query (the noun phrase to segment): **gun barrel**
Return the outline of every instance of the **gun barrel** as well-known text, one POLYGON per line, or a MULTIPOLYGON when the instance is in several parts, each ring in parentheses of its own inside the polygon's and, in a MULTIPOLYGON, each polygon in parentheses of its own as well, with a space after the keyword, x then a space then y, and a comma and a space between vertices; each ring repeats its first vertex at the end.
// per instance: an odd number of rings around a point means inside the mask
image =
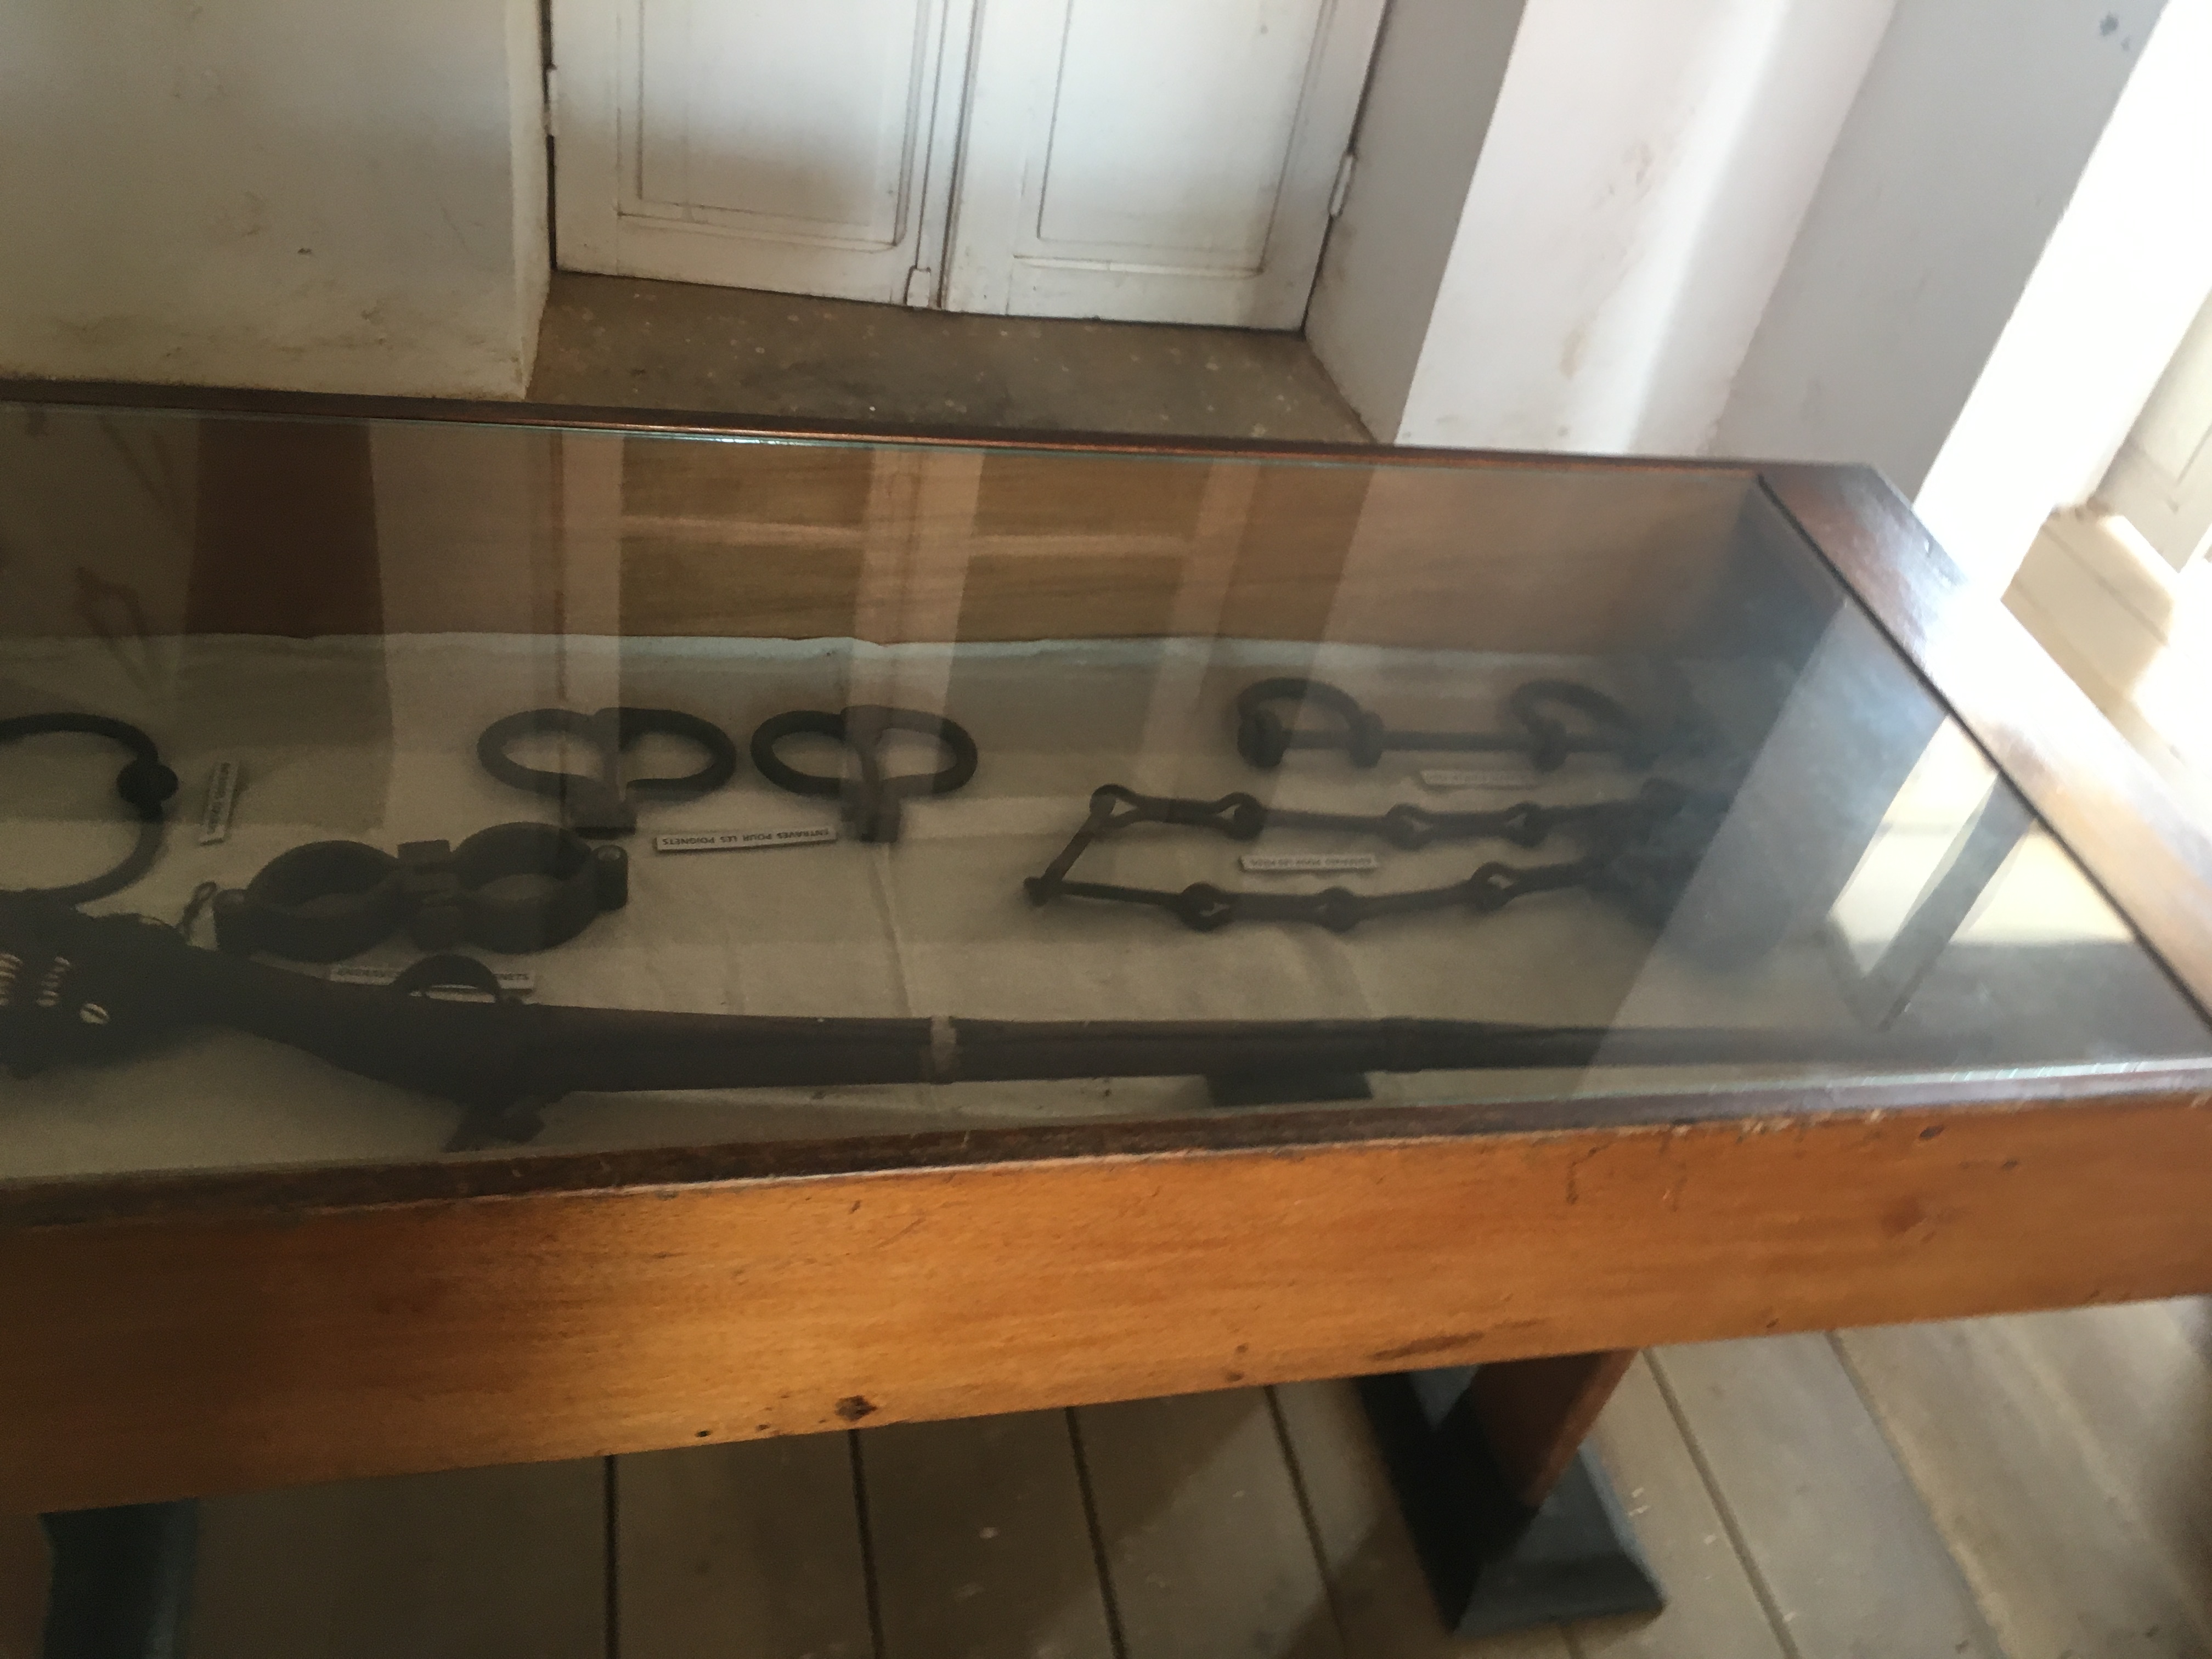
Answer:
POLYGON ((725 1015, 452 1000, 329 981, 261 963, 192 949, 172 931, 123 917, 90 918, 21 895, 0 895, 0 952, 24 963, 17 980, 52 988, 33 1001, 0 998, 0 1060, 23 1067, 123 1055, 167 1028, 222 1024, 295 1048, 350 1072, 474 1106, 497 1106, 575 1093, 1197 1075, 1243 1078, 1334 1073, 1759 1063, 1960 1063, 1957 1037, 1927 1053, 1928 1042, 1863 1031, 1543 1026, 1450 1019, 1053 1021, 725 1015))

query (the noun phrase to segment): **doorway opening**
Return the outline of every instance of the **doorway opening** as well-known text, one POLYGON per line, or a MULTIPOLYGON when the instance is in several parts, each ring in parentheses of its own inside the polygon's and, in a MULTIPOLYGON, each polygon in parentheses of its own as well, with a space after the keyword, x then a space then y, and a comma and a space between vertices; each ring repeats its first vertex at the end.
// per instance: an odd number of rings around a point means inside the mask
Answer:
POLYGON ((1333 210, 1343 199, 1352 132, 1384 0, 552 0, 554 199, 562 269, 998 316, 1074 318, 1290 331, 1301 325, 1333 210))
POLYGON ((2037 536, 2006 594, 2007 605, 2138 749, 2212 817, 2212 297, 2208 298, 2087 501, 2056 510, 2037 536))

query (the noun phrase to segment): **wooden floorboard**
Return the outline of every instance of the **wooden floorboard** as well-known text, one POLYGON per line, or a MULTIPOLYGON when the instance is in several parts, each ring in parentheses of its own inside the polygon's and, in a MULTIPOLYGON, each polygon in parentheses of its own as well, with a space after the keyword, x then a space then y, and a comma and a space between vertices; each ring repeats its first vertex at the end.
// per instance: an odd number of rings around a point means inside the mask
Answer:
POLYGON ((193 1659, 380 1659, 386 1655, 564 1659, 2212 1659, 2212 1304, 2195 1301, 1664 1350, 1638 1361, 1601 1419, 1593 1441, 1670 1600, 1665 1613, 1461 1642, 1442 1628, 1352 1386, 1321 1383, 594 1460, 341 1484, 206 1501, 189 1652, 193 1659))
POLYGON ((603 1463, 585 1460, 295 1488, 204 1501, 187 1651, 193 1659, 599 1659, 605 1652, 603 1463))
POLYGON ((1646 1358, 1638 1358, 1601 1417, 1591 1440, 1667 1597, 1666 1609, 1656 1616, 1579 1622, 1571 1631, 1577 1659, 1788 1659, 1791 1651, 1780 1638, 1646 1358))
MULTIPOLYGON (((1844 1334, 1839 1346, 2014 1659, 2202 1659, 2212 1648, 2202 1626, 2203 1602, 2177 1580, 2172 1560, 2176 1537, 2145 1529, 2135 1507, 2142 1494, 2116 1484, 2112 1462, 2085 1437, 2081 1417, 2053 1401, 2052 1383, 2001 1320, 1864 1330, 1844 1334)), ((2136 1437, 2154 1462, 2161 1446, 2202 1446, 2203 1419, 2175 1420, 2172 1401, 2140 1393, 2132 1409, 2099 1425, 2099 1431, 2136 1437)), ((2117 1380, 2132 1373, 2124 1345, 2106 1352, 2117 1380)), ((2172 1477, 2203 1481, 2206 1470, 2193 1456, 2172 1477)))
POLYGON ((1796 1659, 2006 1659, 1943 1538, 1826 1336, 1808 1335, 1655 1350, 1650 1362, 1767 1603, 1779 1616, 1796 1659))
POLYGON ((838 1432, 631 1455, 617 1459, 613 1497, 617 1554, 616 1605, 619 1659, 869 1659, 876 1653, 858 1504, 852 1435, 838 1432))
POLYGON ((1114 1648, 1066 1413, 1054 1411, 882 1428, 859 1434, 863 1493, 885 1659, 1113 1659, 1114 1648))
POLYGON ((2180 1330, 2199 1353, 2212 1364, 2212 1297, 2190 1297, 2153 1304, 2180 1330))
POLYGON ((1127 1659, 1342 1659, 1345 1653, 1267 1395, 1251 1389, 1082 1408, 1073 1414, 1113 1604, 1127 1659))
POLYGON ((2027 1379, 2039 1383, 2059 1431, 2067 1435, 2135 1533, 2165 1565, 2185 1601, 2212 1621, 2212 1368, 2159 1304, 2136 1304, 1990 1320, 1983 1326, 1989 1337, 2008 1348, 2027 1379))

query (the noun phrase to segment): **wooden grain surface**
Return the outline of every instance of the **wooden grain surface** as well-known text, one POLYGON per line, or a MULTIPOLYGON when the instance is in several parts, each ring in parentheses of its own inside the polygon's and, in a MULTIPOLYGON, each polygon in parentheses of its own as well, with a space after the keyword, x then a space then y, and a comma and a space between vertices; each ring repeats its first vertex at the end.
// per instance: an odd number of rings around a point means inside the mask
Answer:
POLYGON ((1786 1647, 1729 1529, 1729 1523, 1656 1381, 1650 1356, 1638 1356, 1625 1375, 1592 1433, 1592 1443, 1666 1597, 1666 1609, 1656 1618, 1632 1617, 1589 1621, 1576 1628, 1576 1659, 1803 1659, 1796 1646, 1786 1647))
MULTIPOLYGON (((1549 465, 1386 468, 1369 457, 1298 467, 1245 459, 763 445, 690 445, 638 437, 624 477, 607 556, 619 564, 624 633, 865 638, 879 641, 1161 636, 1193 631, 1182 612, 1193 591, 1219 591, 1200 630, 1248 637, 1528 652, 1651 652, 1694 635, 1730 568, 1732 532, 1747 481, 1735 470, 1589 471, 1549 465), (836 502, 815 501, 833 464, 850 476, 836 502)), ((404 599, 424 628, 481 623, 471 595, 465 566, 410 571, 404 599)), ((522 525, 550 516, 569 540, 586 532, 585 504, 564 489, 556 505, 517 515, 522 525)), ((387 492, 447 494, 447 465, 424 464, 420 483, 387 492)), ((513 627, 545 608, 518 585, 513 627)), ((520 453, 543 445, 527 432, 506 434, 520 453)))
POLYGON ((371 1483, 349 1483, 217 1499, 202 1504, 194 1595, 186 1616, 190 1659, 383 1659, 394 1655, 533 1656, 533 1659, 599 1659, 604 1650, 604 1515, 599 1464, 591 1462, 460 1471, 371 1483))
POLYGON ((1796 1659, 1855 1659, 1876 1652, 1902 1659, 2007 1659, 1909 1480, 1889 1455, 1881 1434, 1823 1336, 1807 1335, 1786 1340, 1670 1348, 1654 1357, 1654 1366, 1695 1444, 1714 1487, 1726 1495, 1736 1538, 1771 1595, 1796 1659))
POLYGON ((1470 1407, 1508 1482, 1522 1504, 1539 1506, 1567 1470, 1583 1441, 1635 1358, 1632 1351, 1616 1350, 1483 1365, 1476 1371, 1469 1389, 1470 1407))
MULTIPOLYGON (((345 1174, 198 1184, 187 1201, 15 1195, 0 1243, 0 1328, 39 1335, 0 1349, 0 1506, 96 1502, 357 1474, 656 1447, 1427 1363, 1504 1358, 2198 1290, 2212 1283, 2199 1197, 2212 1155, 2201 1102, 2173 1096, 1971 1110, 1798 1117, 1740 1101, 1674 1109, 1737 1113, 1738 1121, 1047 1161, 1040 1142, 1024 1162, 702 1182, 698 1159, 668 1159, 682 1184, 624 1193, 604 1189, 643 1164, 441 1172, 417 1203, 353 1203, 362 1182, 345 1174), (526 1191, 550 1174, 580 1190, 440 1200, 431 1188, 526 1191), (1068 1262, 1083 1264, 1073 1317, 1068 1262)), ((1467 642, 1498 622, 1452 574, 1470 557, 1521 561, 1499 587, 1515 629, 1694 624, 1710 526, 1750 472, 1680 465, 1092 441, 1078 434, 1018 441, 1025 454, 1178 453, 1231 475, 1260 455, 1356 461, 1361 488, 1254 488, 1237 535, 1204 533, 1209 598, 1243 629, 1467 642), (1636 537, 1633 581, 1583 614, 1562 600, 1605 548, 1577 545, 1549 569, 1526 550, 1594 523, 1636 537), (1299 545, 1294 568, 1268 568, 1277 532, 1299 545), (1408 537, 1430 550, 1409 577, 1396 570, 1408 537)), ((2212 988, 2212 846, 1998 607, 1976 596, 1871 474, 1768 468, 1768 485, 2198 996, 2212 988)), ((914 445, 943 465, 872 471, 865 510, 850 479, 799 478, 761 510, 775 541, 860 538, 854 620, 887 637, 944 637, 991 595, 965 590, 983 471, 969 434, 934 434, 914 445), (913 532, 872 539, 876 512, 913 532)), ((487 419, 465 406, 0 386, 3 395, 143 404, 149 397, 298 416, 303 482, 268 497, 306 515, 351 514, 343 563, 359 575, 363 514, 391 515, 362 450, 314 416, 487 419)), ((292 629, 285 588, 257 592, 248 566, 286 544, 279 514, 242 489, 252 457, 210 455, 195 521, 228 562, 188 609, 229 625, 292 629)), ((1033 483, 989 507, 1006 580, 1101 551, 1082 536, 1056 551, 1033 483)), ((626 519, 620 465, 556 548, 527 550, 522 568, 574 572, 626 519)), ((521 425, 586 428, 560 499, 583 499, 583 448, 619 456, 635 412, 533 411, 521 425)), ((411 604, 410 626, 441 627, 439 605, 349 579, 291 607, 411 604)), ((651 478, 640 480, 639 534, 703 545, 651 478)), ((1206 514, 1160 512, 1110 556, 1143 558, 1206 514)), ((447 608, 480 627, 507 600, 479 584, 447 608)), ((667 428, 726 432, 738 423, 676 416, 667 428)), ((783 422, 781 435, 879 435, 783 422)), ((538 491, 536 461, 509 482, 538 491)))
POLYGON ((960 1655, 962 1659, 1114 1659, 1115 1650, 1067 1413, 1049 1410, 938 1423, 893 1425, 856 1435, 884 1653, 896 1658, 960 1655))
POLYGON ((1122 1648, 1133 1659, 1209 1659, 1231 1651, 1261 1659, 1344 1659, 1345 1653, 1264 1390, 1245 1389, 1091 1407, 1073 1413, 1122 1648))
POLYGON ((869 1659, 876 1649, 852 1437, 839 1431, 617 1459, 611 1493, 613 1529, 619 1573, 614 1600, 615 1650, 632 1659, 783 1659, 802 1652, 824 1659, 869 1659))
POLYGON ((2074 1437, 2101 1478, 2106 1504, 2116 1504, 2190 1606, 2198 1609, 2204 1636, 2212 1638, 2212 1372, 2163 1306, 2154 1304, 2074 1310, 2067 1319, 2046 1313, 1980 1322, 1971 1330, 2013 1360, 2016 1373, 2040 1388, 2053 1431, 2074 1437))
MULTIPOLYGON (((1729 569, 1731 532, 1751 474, 1739 465, 1592 465, 1565 458, 1436 456, 1413 468, 1389 449, 1294 451, 1117 441, 1093 449, 1028 433, 963 442, 790 442, 711 443, 515 418, 472 426, 254 420, 182 410, 167 418, 103 417, 133 434, 198 434, 193 546, 165 560, 189 570, 184 629, 303 635, 463 631, 864 638, 882 641, 1152 635, 1187 631, 1182 603, 1196 590, 1214 595, 1204 630, 1252 637, 1516 650, 1650 652, 1692 634, 1729 569), (602 615, 588 589, 619 592, 619 609, 602 615)), ((64 586, 10 593, 0 634, 80 634, 89 625, 64 586)), ((131 456, 99 451, 78 495, 134 489, 131 456)), ((100 580, 149 587, 143 548, 104 552, 88 567, 100 580)), ((266 407, 331 408, 325 401, 278 398, 266 407)))
POLYGON ((2212 1653, 2212 1565, 2205 1510, 2212 1500, 2212 1372, 2177 1334, 2166 1309, 2151 1305, 2042 1316, 1850 1332, 1838 1340, 1843 1354, 2013 1659, 2115 1654, 2148 1659, 2204 1659, 2212 1653))
POLYGON ((2212 1286, 2202 1197, 2212 1176, 2212 1109, 2160 1100, 1462 1138, 1404 1143, 1006 1164, 535 1197, 524 1203, 421 1202, 323 1214, 29 1228, 0 1236, 0 1328, 42 1334, 0 1348, 0 1421, 18 1427, 0 1471, 0 1509, 56 1507, 376 1473, 620 1451, 1394 1369, 2180 1293, 2212 1286))
MULTIPOLYGON (((1629 1369, 1593 1439, 1669 1597, 1666 1611, 1463 1642, 1441 1628, 1352 1386, 1310 1382, 1272 1389, 1287 1481, 1261 1456, 1245 1466, 1279 1513, 1263 1521, 1296 1575, 1317 1560, 1347 1659, 1782 1659, 1836 1652, 1833 1611, 1869 1540, 1937 1523, 1907 1575, 1940 1574, 1948 1546, 2010 1659, 2205 1659, 2207 1363, 2175 1315, 2197 1321, 2193 1304, 2154 1304, 1850 1334, 1840 1340, 1864 1398, 1815 1374, 1810 1419, 1804 1345, 1785 1339, 1797 1363, 1767 1364, 1768 1344, 1660 1352, 1657 1362, 1692 1368, 1726 1407, 1692 1412, 1710 1445, 1687 1437, 1647 1356, 1629 1369), (1772 1498, 1772 1468, 1801 1469, 1820 1458, 1806 1511, 1738 1554, 1742 1522, 1772 1498), (1883 1433, 1863 1431, 1869 1405, 1883 1433)), ((608 1589, 639 1629, 691 1623, 718 1653, 826 1659, 820 1632, 866 1628, 872 1597, 886 1659, 1155 1659, 1153 1650, 1108 1638, 1094 1546, 1063 1411, 858 1431, 862 1480, 833 1456, 817 1468, 823 1496, 865 1515, 872 1575, 806 1576, 808 1492, 769 1481, 745 1503, 793 1505, 793 1528, 730 1528, 722 1486, 708 1480, 609 1559, 608 1589), (741 1580, 785 1606, 720 1601, 720 1625, 639 1603, 646 1593, 682 1600, 741 1580), (686 1571, 651 1557, 674 1549, 686 1571)), ((365 1650, 503 1656, 593 1653, 599 1625, 586 1553, 601 1520, 569 1498, 602 1488, 605 1459, 525 1472, 362 1481, 216 1501, 196 1592, 204 1607, 228 1609, 191 1650, 231 1659, 323 1659, 365 1650)), ((1261 1601, 1249 1626, 1224 1620, 1212 1561, 1253 1563, 1233 1500, 1194 1515, 1163 1606, 1169 1653, 1185 1627, 1225 1632, 1218 1653, 1261 1653, 1282 1628, 1261 1601)), ((1885 1589, 1863 1608, 1843 1600, 1861 1654, 1954 1659, 1956 1612, 1885 1589)), ((1154 1493, 1201 1482, 1224 1443, 1167 1413, 1131 1445, 1154 1493)), ((714 1469, 729 1448, 670 1454, 714 1469)))

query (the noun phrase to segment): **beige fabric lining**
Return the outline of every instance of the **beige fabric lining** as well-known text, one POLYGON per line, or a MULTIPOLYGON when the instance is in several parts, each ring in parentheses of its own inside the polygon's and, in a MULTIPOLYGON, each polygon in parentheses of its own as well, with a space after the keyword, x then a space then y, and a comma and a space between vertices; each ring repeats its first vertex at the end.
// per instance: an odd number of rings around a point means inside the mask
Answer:
MULTIPOLYGON (((1274 774, 1247 767, 1230 744, 1230 702, 1258 673, 1316 672, 1380 708, 1444 726, 1495 726, 1507 690, 1542 673, 1618 683, 1618 665, 1228 641, 1092 642, 971 649, 678 641, 404 635, 315 641, 203 636, 118 650, 99 641, 13 641, 0 648, 0 679, 21 705, 95 708, 146 725, 186 783, 164 857, 143 884, 100 907, 173 918, 199 881, 241 885, 271 856, 307 840, 343 836, 385 847, 550 815, 550 804, 496 784, 476 763, 475 738, 492 720, 584 687, 712 719, 743 746, 761 719, 794 707, 839 708, 853 688, 941 685, 944 708, 975 733, 984 758, 975 782, 955 797, 911 803, 902 842, 679 855, 653 853, 653 832, 787 827, 835 821, 834 804, 777 792, 746 763, 732 787, 692 803, 645 805, 632 848, 632 902, 560 949, 504 963, 535 972, 538 1001, 746 1013, 1056 1018, 1296 1018, 1401 1014, 1599 1023, 1630 994, 1680 1019, 1838 1018, 1832 974, 1809 943, 1747 975, 1712 975, 1654 951, 1650 936, 1601 902, 1577 893, 1527 902, 1486 919, 1448 913, 1371 924, 1340 939, 1316 927, 1249 926, 1194 935, 1163 913, 1073 901, 1037 910, 1021 891, 1081 821, 1091 788, 1108 781, 1203 797, 1241 788, 1279 803, 1370 813, 1407 799, 1451 806, 1602 798, 1633 789, 1635 776, 1590 760, 1540 781, 1507 761, 1494 787, 1441 794, 1422 789, 1407 756, 1363 773, 1336 755, 1299 756, 1274 774), (209 766, 237 759, 246 779, 228 842, 203 848, 191 833, 209 766)), ((7 1084, 0 1114, 0 1179, 156 1168, 423 1157, 439 1150, 454 1111, 240 1036, 203 1032, 137 1064, 7 1084)), ((614 1146, 1206 1109, 1198 1079, 1034 1085, 970 1085, 569 1100, 550 1109, 544 1146, 614 1146)), ((1173 889, 1188 882, 1384 890, 1455 881, 1490 858, 1540 861, 1563 854, 1478 842, 1403 854, 1361 838, 1298 836, 1294 850, 1379 852, 1379 869, 1324 878, 1244 875, 1235 843, 1192 831, 1134 832, 1088 856, 1082 872, 1173 889)), ((106 810, 101 744, 59 738, 8 757, 8 879, 27 884, 67 879, 99 863, 124 830, 106 810)), ((1517 1073, 1376 1080, 1384 1100, 1573 1093, 1578 1080, 1517 1073)), ((416 953, 394 941, 361 960, 398 967, 416 953)), ((642 757, 682 770, 685 750, 642 757)))

